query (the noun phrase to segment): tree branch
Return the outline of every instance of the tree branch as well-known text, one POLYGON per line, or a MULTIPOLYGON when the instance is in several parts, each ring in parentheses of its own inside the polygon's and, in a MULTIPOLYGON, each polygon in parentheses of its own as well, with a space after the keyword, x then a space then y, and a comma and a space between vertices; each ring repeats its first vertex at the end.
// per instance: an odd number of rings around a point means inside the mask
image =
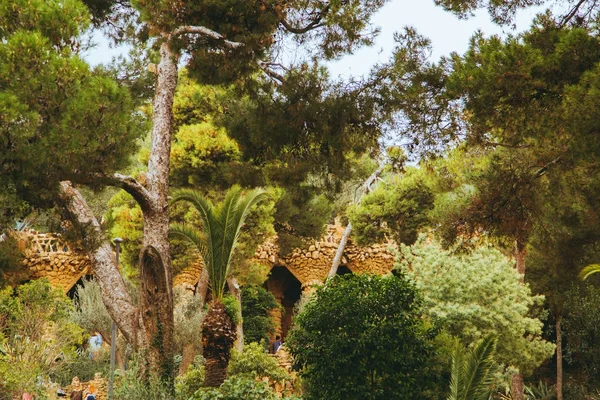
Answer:
POLYGON ((285 78, 280 74, 268 67, 272 65, 283 67, 281 64, 265 62, 258 62, 259 67, 270 77, 275 79, 281 83, 285 83, 285 78))
POLYGON ((142 210, 150 210, 154 203, 153 198, 149 191, 140 183, 132 177, 116 173, 111 176, 97 176, 97 179, 102 183, 123 189, 133 197, 139 204, 142 210))
POLYGON ((244 43, 230 41, 225 39, 225 37, 221 34, 208 28, 201 26, 181 26, 173 31, 169 36, 169 40, 180 36, 186 34, 194 34, 217 40, 221 40, 225 46, 233 49, 238 48, 244 46, 244 43))
MULTIPOLYGON (((302 34, 318 28, 324 26, 321 22, 325 16, 329 13, 331 5, 330 3, 319 12, 313 20, 304 27, 298 28, 299 27, 294 27, 286 20, 281 11, 278 11, 278 15, 280 19, 281 24, 288 32, 296 34, 302 34)), ((347 4, 348 0, 343 0, 341 5, 347 4)))

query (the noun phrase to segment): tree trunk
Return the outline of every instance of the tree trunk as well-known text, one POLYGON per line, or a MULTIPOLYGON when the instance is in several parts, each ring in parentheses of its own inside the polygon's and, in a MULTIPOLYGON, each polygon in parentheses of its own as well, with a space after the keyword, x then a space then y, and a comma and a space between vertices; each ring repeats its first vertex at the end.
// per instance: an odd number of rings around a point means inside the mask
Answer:
POLYGON ((238 304, 238 322, 236 325, 236 337, 234 346, 238 352, 242 352, 244 345, 243 320, 242 312, 241 291, 238 283, 236 277, 231 277, 233 278, 228 279, 228 285, 230 293, 235 297, 238 304))
POLYGON ((520 372, 511 377, 511 400, 525 400, 524 393, 524 387, 523 374, 520 372))
POLYGON ((557 315, 556 320, 556 346, 557 368, 557 373, 556 390, 557 400, 562 400, 563 398, 562 388, 563 378, 563 371, 562 348, 562 340, 561 321, 561 317, 557 315))
POLYGON ((515 266, 518 272, 522 275, 521 279, 524 283, 524 278, 526 267, 525 263, 527 251, 526 250, 526 243, 521 240, 516 240, 515 243, 514 252, 515 262, 515 266))
POLYGON ((209 277, 207 268, 203 264, 203 266, 199 280, 196 285, 195 290, 195 294, 201 296, 202 301, 201 304, 201 308, 203 308, 206 302, 208 293, 209 281, 209 277))
POLYGON ((177 69, 178 55, 172 51, 170 41, 168 40, 161 44, 160 51, 161 60, 157 68, 156 90, 153 104, 152 133, 152 144, 148 166, 147 187, 150 199, 148 206, 142 209, 144 216, 143 231, 144 235, 140 257, 140 303, 145 330, 147 359, 152 372, 157 374, 161 379, 171 382, 174 377, 173 354, 173 311, 172 270, 168 237, 169 227, 168 202, 168 192, 172 130, 172 113, 173 99, 177 83, 177 69))
POLYGON ((219 387, 227 377, 227 369, 233 344, 234 344, 236 333, 231 319, 227 314, 223 303, 217 299, 215 299, 209 312, 205 318, 202 333, 203 354, 206 361, 205 368, 205 377, 204 386, 209 387, 219 387))
MULTIPOLYGON (((514 252, 515 262, 515 266, 517 270, 521 275, 521 283, 524 284, 525 265, 526 255, 526 244, 523 240, 517 239, 515 242, 514 252)), ((511 395, 513 400, 524 400, 524 383, 522 371, 518 373, 512 376, 511 381, 511 395)))
POLYGON ((188 343, 183 346, 182 358, 178 375, 184 375, 189 367, 193 362, 196 352, 195 346, 191 343, 188 343))
MULTIPOLYGON (((350 221, 348 224, 342 236, 332 263, 327 279, 333 278, 336 274, 342 259, 344 250, 348 240, 352 231, 352 225, 350 221)), ((380 165, 376 171, 368 177, 362 186, 358 199, 355 203, 360 204, 360 198, 363 194, 367 194, 371 191, 371 186, 375 180, 379 177, 383 171, 385 165, 380 165)))
POLYGON ((75 189, 69 181, 63 181, 60 185, 60 198, 71 222, 78 231, 84 248, 89 256, 94 274, 100 286, 103 300, 109 314, 127 340, 135 348, 138 344, 138 334, 140 330, 139 317, 139 312, 128 292, 124 281, 117 267, 115 254, 110 244, 105 238, 100 226, 80 192, 75 189))

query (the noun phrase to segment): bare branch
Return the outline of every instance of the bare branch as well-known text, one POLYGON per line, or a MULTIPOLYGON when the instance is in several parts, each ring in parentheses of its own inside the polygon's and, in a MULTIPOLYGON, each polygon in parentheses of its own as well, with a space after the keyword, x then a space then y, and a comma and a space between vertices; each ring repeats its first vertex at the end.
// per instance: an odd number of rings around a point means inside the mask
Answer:
MULTIPOLYGON (((331 5, 328 4, 317 14, 313 20, 303 27, 293 27, 285 18, 281 11, 278 11, 278 15, 281 21, 281 24, 288 32, 296 34, 302 34, 318 28, 324 26, 321 22, 325 16, 329 13, 331 5)), ((341 4, 346 4, 348 0, 344 0, 341 4)))
POLYGON ((221 34, 208 28, 201 26, 181 26, 173 31, 170 36, 170 40, 185 34, 194 34, 217 40, 221 40, 225 46, 233 49, 238 48, 244 46, 244 43, 230 41, 225 39, 225 37, 221 34))
POLYGON ((151 194, 142 184, 132 177, 116 173, 111 176, 97 175, 96 178, 100 182, 110 186, 121 188, 131 195, 139 204, 143 211, 147 211, 151 209, 154 202, 151 194))
POLYGON ((258 62, 259 67, 270 77, 275 79, 281 83, 285 83, 285 79, 284 76, 269 68, 269 66, 279 66, 285 69, 281 64, 266 62, 258 62))

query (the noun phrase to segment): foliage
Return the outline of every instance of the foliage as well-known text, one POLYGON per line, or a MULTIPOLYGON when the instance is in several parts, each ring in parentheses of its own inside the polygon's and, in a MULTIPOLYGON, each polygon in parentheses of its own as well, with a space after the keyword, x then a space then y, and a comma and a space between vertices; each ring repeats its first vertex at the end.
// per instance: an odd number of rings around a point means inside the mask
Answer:
POLYGON ((154 400, 171 400, 173 397, 168 386, 163 383, 154 375, 147 377, 141 367, 143 363, 142 357, 137 353, 130 362, 127 371, 121 371, 115 376, 114 397, 117 400, 143 399, 154 400))
POLYGON ((241 310, 236 298, 231 295, 225 295, 222 299, 223 304, 225 307, 225 311, 231 320, 234 325, 237 325, 240 321, 240 314, 241 310))
POLYGON ((269 341, 269 336, 274 330, 274 321, 270 315, 270 311, 279 307, 275 297, 268 291, 262 287, 257 285, 246 285, 242 287, 241 297, 242 299, 242 313, 244 325, 244 340, 246 344, 265 342, 269 341))
POLYGON ((221 387, 217 389, 199 389, 190 400, 214 400, 218 399, 223 400, 274 400, 278 399, 273 390, 269 388, 265 382, 256 381, 255 379, 242 376, 234 376, 224 381, 221 387))
POLYGON ((209 281, 213 296, 219 300, 223 298, 226 279, 240 234, 242 226, 252 206, 266 197, 264 190, 254 190, 242 197, 242 190, 237 186, 228 191, 224 201, 219 207, 215 207, 197 191, 181 189, 173 194, 173 202, 178 202, 184 200, 190 202, 199 213, 202 223, 201 232, 184 224, 173 224, 171 228, 172 235, 182 237, 193 243, 200 253, 209 274, 209 281))
POLYGON ((590 285, 586 285, 579 288, 574 286, 566 293, 566 301, 568 305, 566 314, 562 321, 563 335, 566 343, 564 347, 564 357, 568 364, 569 368, 576 368, 577 374, 576 378, 578 382, 595 384, 595 378, 600 372, 600 349, 597 342, 600 328, 600 310, 598 306, 600 302, 600 289, 590 285))
POLYGON ((105 377, 109 376, 110 366, 110 349, 104 346, 100 351, 96 352, 92 360, 87 352, 78 352, 77 356, 69 360, 58 369, 50 374, 51 381, 58 383, 62 387, 66 386, 70 384, 74 376, 78 376, 82 382, 92 381, 96 373, 99 373, 105 377))
POLYGON ((83 342, 83 330, 69 320, 73 306, 68 298, 59 290, 52 287, 45 278, 18 286, 15 290, 8 288, 0 291, 0 374, 4 379, 4 383, 0 387, 0 397, 12 397, 26 390, 36 394, 42 389, 37 386, 40 380, 47 379, 49 374, 60 369, 69 360, 76 357, 76 347, 83 342))
POLYGON ((270 356, 265 350, 264 346, 258 343, 254 342, 245 345, 242 353, 235 350, 233 351, 229 367, 229 375, 233 377, 239 375, 257 380, 266 376, 271 380, 281 382, 285 380, 289 380, 291 377, 280 368, 274 358, 270 356))
POLYGON ((191 398, 196 391, 202 387, 204 379, 204 367, 193 364, 186 372, 184 375, 176 377, 175 384, 176 399, 187 400, 191 398))
POLYGON ((496 341, 494 337, 490 335, 485 337, 471 349, 465 349, 460 341, 456 340, 454 350, 452 356, 452 364, 449 400, 488 400, 492 390, 493 377, 495 365, 494 356, 496 345, 496 341))
POLYGON ((83 281, 83 285, 77 287, 77 295, 75 301, 75 309, 72 317, 74 322, 89 332, 100 332, 106 339, 112 328, 112 320, 102 300, 102 295, 100 285, 96 280, 86 280, 83 281))
POLYGON ((420 301, 413 285, 403 276, 380 277, 365 275, 335 277, 326 287, 319 288, 296 320, 296 325, 286 343, 289 347, 306 386, 307 397, 313 399, 343 399, 350 398, 373 399, 427 399, 425 392, 429 383, 433 382, 431 370, 436 350, 432 340, 434 335, 431 329, 427 328, 421 318, 420 301))
POLYGON ((392 237, 399 243, 412 244, 417 238, 418 230, 428 222, 427 212, 433 208, 434 198, 432 191, 420 178, 419 170, 411 169, 402 177, 394 176, 390 181, 380 185, 374 190, 362 198, 360 204, 351 207, 348 213, 354 227, 353 233, 359 246, 381 241, 387 236, 392 237))
POLYGON ((542 322, 532 314, 543 301, 543 296, 533 296, 528 286, 521 283, 521 278, 507 258, 498 251, 488 246, 477 247, 471 253, 461 254, 454 254, 449 250, 443 250, 437 242, 423 234, 414 246, 401 246, 396 267, 413 280, 424 297, 424 312, 436 326, 444 327, 451 335, 457 336, 466 345, 470 345, 491 334, 498 336, 498 345, 497 359, 499 363, 515 366, 525 373, 529 373, 553 354, 554 345, 541 339, 542 322))
POLYGON ((3 171, 0 186, 2 192, 15 190, 16 195, 34 205, 51 206, 58 188, 58 181, 68 179, 81 183, 97 183, 95 176, 107 174, 125 166, 128 161, 127 156, 136 146, 136 140, 143 131, 143 125, 126 88, 121 87, 110 78, 90 69, 79 57, 76 50, 80 45, 78 38, 89 26, 89 17, 86 7, 78 1, 36 1, 3 2, 0 8, 0 85, 0 107, 3 111, 0 120, 0 128, 3 132, 0 153, 3 160, 3 171))

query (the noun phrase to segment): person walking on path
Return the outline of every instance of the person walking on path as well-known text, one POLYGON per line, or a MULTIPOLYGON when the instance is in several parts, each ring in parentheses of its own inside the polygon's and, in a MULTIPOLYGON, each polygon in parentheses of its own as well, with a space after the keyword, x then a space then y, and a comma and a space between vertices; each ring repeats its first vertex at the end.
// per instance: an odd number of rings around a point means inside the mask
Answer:
POLYGON ((282 342, 279 335, 278 336, 277 334, 276 339, 272 346, 273 354, 275 354, 279 349, 282 345, 282 342))

